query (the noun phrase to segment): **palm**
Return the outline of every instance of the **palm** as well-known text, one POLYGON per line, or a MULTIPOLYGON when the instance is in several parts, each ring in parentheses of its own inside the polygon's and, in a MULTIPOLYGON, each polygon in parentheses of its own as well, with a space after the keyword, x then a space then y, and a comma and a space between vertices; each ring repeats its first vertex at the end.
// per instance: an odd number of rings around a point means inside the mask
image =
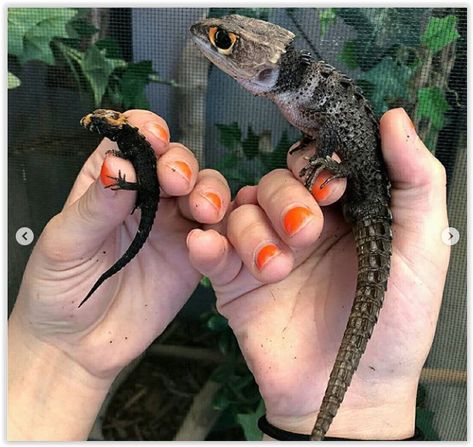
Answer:
MULTIPOLYGON (((298 266, 283 280, 275 284, 260 286, 236 300, 225 290, 218 290, 221 312, 229 318, 229 323, 237 336, 246 359, 258 383, 267 407, 272 414, 302 416, 317 411, 338 349, 354 296, 357 270, 356 252, 350 230, 335 209, 327 208, 324 213, 324 231, 315 249, 297 254, 298 266)), ((393 197, 393 213, 395 217, 393 253, 391 273, 384 305, 379 321, 344 402, 345 408, 365 404, 360 399, 375 399, 397 380, 417 377, 430 347, 441 297, 433 296, 427 285, 434 271, 442 269, 443 248, 429 240, 429 235, 413 234, 403 230, 409 211, 395 205, 402 202, 402 192, 395 191, 393 197), (421 259, 424 264, 415 265, 421 259), (432 260, 427 265, 425 259, 432 260)))
MULTIPOLYGON (((123 270, 106 281, 92 296, 88 302, 78 309, 78 305, 100 275, 116 261, 130 244, 136 233, 140 212, 131 215, 99 245, 77 244, 70 235, 63 235, 64 240, 59 240, 61 233, 61 215, 54 217, 45 229, 31 258, 25 274, 25 280, 17 304, 29 306, 30 326, 40 337, 58 346, 93 374, 102 375, 117 371, 138 355, 162 332, 191 294, 200 279, 200 274, 190 266, 185 241, 187 234, 196 224, 182 217, 177 205, 177 198, 162 198, 153 228, 146 244, 138 254, 123 270)), ((104 152, 109 146, 109 142, 100 148, 88 161, 80 175, 66 203, 67 208, 82 196, 98 175, 104 152)))

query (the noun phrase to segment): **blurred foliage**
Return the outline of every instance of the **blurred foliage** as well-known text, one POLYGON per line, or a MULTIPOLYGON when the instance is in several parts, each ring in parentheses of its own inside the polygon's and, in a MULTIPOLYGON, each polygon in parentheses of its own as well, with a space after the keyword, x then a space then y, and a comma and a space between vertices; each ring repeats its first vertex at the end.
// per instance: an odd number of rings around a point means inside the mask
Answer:
POLYGON ((436 441, 440 440, 439 436, 433 426, 433 418, 435 413, 426 407, 426 396, 427 394, 426 389, 421 383, 418 387, 416 401, 416 418, 415 425, 423 432, 425 436, 425 440, 430 441, 436 441))
POLYGON ((423 125, 420 133, 429 148, 434 149, 438 133, 446 123, 446 113, 450 108, 446 98, 447 81, 440 87, 437 79, 442 77, 434 70, 446 70, 445 62, 437 68, 433 62, 439 53, 460 38, 457 28, 457 17, 453 15, 438 17, 432 16, 432 10, 423 8, 330 8, 320 10, 319 15, 321 36, 325 36, 330 26, 335 25, 337 17, 356 31, 356 38, 345 42, 337 58, 349 70, 359 69, 357 80, 371 102, 376 113, 380 115, 390 108, 401 106, 405 108, 423 125))
POLYGON ((222 414, 214 428, 216 430, 222 430, 240 426, 244 434, 246 440, 262 440, 262 433, 257 426, 257 421, 264 412, 264 404, 253 376, 244 361, 236 339, 225 318, 215 311, 204 315, 201 318, 206 329, 216 334, 219 351, 225 356, 226 361, 216 368, 212 376, 212 380, 223 385, 214 397, 213 405, 217 409, 222 410, 222 414))
POLYGON ((248 127, 245 138, 238 124, 235 122, 230 124, 216 124, 219 132, 219 139, 223 149, 223 156, 214 168, 222 172, 230 184, 233 193, 245 185, 256 185, 261 177, 268 172, 274 169, 286 167, 286 161, 288 149, 294 141, 290 141, 286 131, 283 132, 279 141, 274 150, 270 146, 270 135, 264 132, 260 134, 256 134, 251 127, 248 127))
MULTIPOLYGON (((92 23, 90 17, 90 9, 54 8, 9 8, 8 13, 8 54, 16 59, 20 66, 33 60, 64 69, 72 77, 79 92, 91 94, 96 108, 104 104, 121 109, 140 108, 149 108, 144 89, 150 82, 163 82, 153 69, 151 61, 143 61, 136 63, 128 62, 123 59, 118 43, 110 38, 99 39, 97 36, 99 31, 92 23)), ((9 72, 9 88, 18 87, 20 82, 16 76, 9 72)))

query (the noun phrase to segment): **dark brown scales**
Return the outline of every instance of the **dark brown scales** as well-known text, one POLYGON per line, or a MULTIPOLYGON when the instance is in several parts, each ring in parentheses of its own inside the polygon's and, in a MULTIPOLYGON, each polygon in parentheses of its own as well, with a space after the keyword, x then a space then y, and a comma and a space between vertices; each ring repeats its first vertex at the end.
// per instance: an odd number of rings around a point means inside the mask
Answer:
POLYGON ((391 221, 387 218, 380 219, 369 219, 356 223, 353 228, 358 257, 358 276, 355 297, 346 328, 334 364, 314 428, 311 435, 311 440, 322 440, 338 410, 371 336, 382 305, 389 275, 392 242, 391 221))
POLYGON ((119 150, 113 151, 115 155, 130 160, 135 170, 137 182, 129 182, 119 174, 115 184, 111 185, 112 189, 137 190, 137 196, 135 207, 142 211, 137 233, 125 253, 106 271, 101 275, 87 295, 80 304, 79 307, 84 304, 103 282, 125 267, 140 251, 147 239, 152 228, 158 206, 160 190, 156 170, 156 154, 147 140, 139 133, 138 129, 129 124, 123 114, 108 109, 99 109, 81 119, 81 124, 88 129, 117 142, 119 150))
POLYGON ((265 96, 275 102, 290 123, 303 132, 304 137, 295 152, 314 140, 317 150, 301 173, 310 191, 319 172, 326 169, 336 178, 346 177, 347 187, 341 202, 345 219, 352 225, 358 256, 358 278, 353 306, 311 438, 315 440, 323 439, 342 401, 371 335, 383 301, 390 269, 391 239, 390 183, 387 176, 381 151, 378 122, 369 103, 352 80, 325 62, 312 60, 306 53, 297 51, 293 45, 293 34, 272 23, 233 15, 216 19, 207 19, 193 25, 190 30, 198 46, 213 63, 236 79, 252 93, 265 96), (231 51, 221 54, 209 44, 207 36, 210 26, 218 26, 220 30, 231 32, 238 36, 238 42, 231 51), (341 164, 336 163, 331 157, 334 152, 341 158, 341 164), (276 82, 271 81, 277 75, 276 82))

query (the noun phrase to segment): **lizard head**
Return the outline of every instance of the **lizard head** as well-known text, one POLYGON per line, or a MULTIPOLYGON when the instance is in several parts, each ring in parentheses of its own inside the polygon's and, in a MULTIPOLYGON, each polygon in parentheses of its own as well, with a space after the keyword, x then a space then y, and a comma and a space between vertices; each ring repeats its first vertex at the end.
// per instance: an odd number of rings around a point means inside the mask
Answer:
POLYGON ((279 72, 279 63, 281 56, 294 39, 294 34, 276 25, 260 20, 237 15, 230 15, 220 18, 212 18, 203 20, 192 25, 190 29, 193 39, 199 48, 208 59, 226 73, 236 79, 241 85, 254 94, 263 94, 271 90, 276 83, 279 72))
POLYGON ((124 115, 115 111, 107 109, 98 109, 93 112, 85 116, 81 119, 80 124, 91 131, 96 132, 101 135, 106 134, 108 138, 114 140, 116 135, 118 135, 127 121, 124 115))

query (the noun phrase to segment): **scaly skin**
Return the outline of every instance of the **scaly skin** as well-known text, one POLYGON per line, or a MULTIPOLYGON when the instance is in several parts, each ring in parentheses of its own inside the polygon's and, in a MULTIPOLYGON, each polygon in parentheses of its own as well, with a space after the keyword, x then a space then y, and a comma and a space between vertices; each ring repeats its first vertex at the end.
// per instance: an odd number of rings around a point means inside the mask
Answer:
POLYGON ((318 149, 301 172, 310 191, 317 176, 323 170, 328 170, 335 178, 346 177, 347 189, 341 200, 344 216, 352 225, 358 257, 358 275, 354 301, 340 346, 311 436, 311 440, 322 440, 338 410, 373 331, 382 305, 389 275, 392 246, 392 216, 390 208, 390 186, 380 149, 379 124, 368 102, 353 81, 322 61, 314 61, 308 53, 297 51, 292 45, 294 34, 274 24, 231 14, 219 19, 207 19, 192 25, 191 30, 194 40, 206 57, 254 94, 264 96, 275 102, 289 122, 304 133, 304 137, 295 151, 304 149, 307 143, 314 141, 318 149), (342 162, 337 163, 330 157, 335 151, 342 162))
POLYGON ((90 130, 104 136, 117 143, 119 150, 113 151, 114 155, 131 161, 136 173, 137 182, 128 182, 119 172, 119 177, 113 179, 117 182, 107 186, 114 189, 137 190, 137 197, 135 208, 141 208, 141 216, 137 232, 135 237, 126 251, 117 262, 101 275, 87 295, 80 304, 79 307, 85 303, 103 282, 125 267, 137 254, 143 246, 152 228, 159 202, 159 185, 156 172, 156 154, 147 140, 139 133, 138 129, 130 125, 123 114, 112 110, 98 109, 81 119, 81 125, 90 130))

